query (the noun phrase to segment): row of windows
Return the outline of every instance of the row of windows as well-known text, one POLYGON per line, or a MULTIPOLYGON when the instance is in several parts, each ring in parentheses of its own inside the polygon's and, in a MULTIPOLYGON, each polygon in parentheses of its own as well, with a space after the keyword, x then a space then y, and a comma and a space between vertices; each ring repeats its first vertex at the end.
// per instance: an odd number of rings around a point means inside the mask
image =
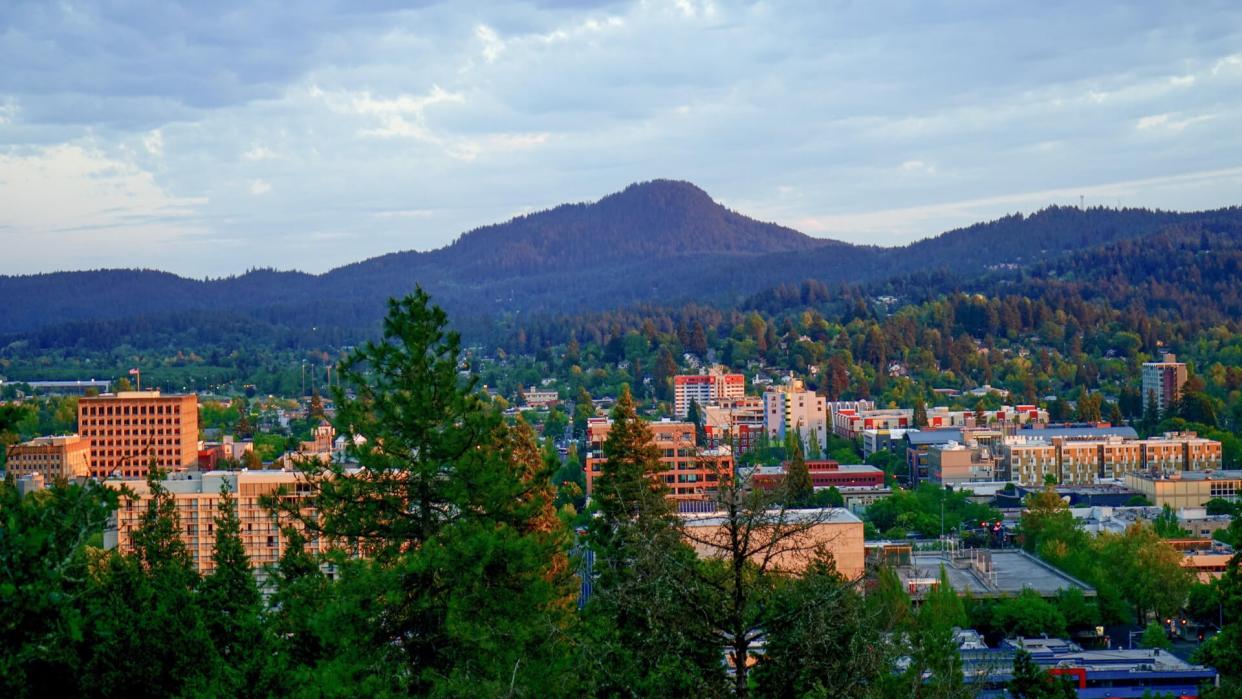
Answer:
POLYGON ((80 405, 80 415, 97 416, 161 415, 180 415, 182 405, 178 404, 168 404, 110 405, 80 405))

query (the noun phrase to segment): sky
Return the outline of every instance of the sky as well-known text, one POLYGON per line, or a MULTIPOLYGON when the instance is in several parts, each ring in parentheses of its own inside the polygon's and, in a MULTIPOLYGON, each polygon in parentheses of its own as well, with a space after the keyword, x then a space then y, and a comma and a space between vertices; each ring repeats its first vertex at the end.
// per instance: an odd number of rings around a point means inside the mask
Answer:
POLYGON ((5 0, 0 15, 0 275, 109 267, 157 268, 193 277, 221 277, 261 266, 319 272, 387 252, 439 248, 474 227, 568 202, 595 200, 638 180, 689 179, 731 209, 816 236, 893 246, 982 220, 1061 204, 1200 209, 1242 204, 1242 6, 1235 2, 766 2, 683 0, 628 2, 407 2, 367 0, 161 2, 5 0))

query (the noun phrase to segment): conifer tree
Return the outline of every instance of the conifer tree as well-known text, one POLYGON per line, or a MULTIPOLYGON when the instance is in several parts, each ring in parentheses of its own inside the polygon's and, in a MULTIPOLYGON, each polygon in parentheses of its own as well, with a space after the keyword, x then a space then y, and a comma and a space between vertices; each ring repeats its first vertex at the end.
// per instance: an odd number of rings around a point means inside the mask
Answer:
POLYGON ((915 398, 913 409, 912 423, 915 428, 921 429, 927 427, 928 421, 926 406, 923 398, 920 396, 915 398))
POLYGON ((231 493, 228 481, 224 479, 221 484, 218 512, 214 519, 215 535, 213 554, 213 571, 202 580, 199 593, 207 629, 221 664, 221 681, 236 695, 263 696, 273 688, 266 687, 262 675, 265 668, 264 653, 268 648, 262 617, 262 599, 241 538, 241 524, 237 512, 236 500, 231 493))
MULTIPOLYGON (((87 606, 82 646, 90 650, 80 678, 80 694, 94 696, 170 696, 186 694, 211 694, 218 680, 219 660, 203 617, 203 608, 196 593, 200 579, 183 540, 174 497, 162 484, 163 472, 152 466, 147 483, 149 492, 138 526, 132 534, 133 553, 110 552, 98 568, 87 606), (186 648, 195 648, 197 653, 187 653, 186 648)), ((228 693, 228 688, 219 688, 217 693, 228 693)), ((133 506, 144 506, 141 501, 133 502, 133 506)))
MULTIPOLYGON (((344 607, 363 629, 368 615, 380 623, 366 640, 375 659, 400 655, 396 667, 387 667, 380 685, 418 694, 543 694, 572 680, 564 646, 570 618, 564 612, 566 578, 561 525, 550 513, 551 487, 530 433, 508 428, 497 405, 474 390, 475 377, 461 377, 460 336, 447 330, 447 317, 421 289, 404 299, 391 301, 382 339, 359 348, 340 365, 341 384, 334 388, 339 430, 362 438, 349 447, 361 468, 348 471, 339 463, 305 463, 300 466, 317 492, 313 517, 291 504, 284 511, 305 528, 369 556, 366 562, 345 566, 342 575, 344 607)), ((365 647, 348 652, 363 661, 365 647)))
POLYGON ((786 436, 786 472, 784 478, 783 488, 787 502, 792 505, 797 506, 805 504, 809 501, 814 492, 813 485, 802 449, 802 445, 796 430, 790 430, 786 436))
POLYGON ((695 571, 697 555, 682 539, 680 523, 666 497, 667 487, 658 475, 663 468, 649 429, 638 417, 629 387, 623 387, 612 412, 612 423, 604 447, 605 462, 593 486, 594 516, 588 531, 588 542, 594 554, 597 579, 586 611, 589 627, 588 653, 592 656, 592 694, 607 696, 697 696, 718 694, 724 688, 719 659, 719 641, 705 621, 703 612, 687 617, 686 608, 704 610, 707 605, 695 571))

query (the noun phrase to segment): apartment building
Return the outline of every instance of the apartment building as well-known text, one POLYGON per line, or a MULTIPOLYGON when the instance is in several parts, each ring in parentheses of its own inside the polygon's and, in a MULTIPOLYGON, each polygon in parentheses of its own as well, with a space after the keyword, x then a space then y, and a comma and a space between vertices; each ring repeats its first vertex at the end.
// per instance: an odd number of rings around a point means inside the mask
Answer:
POLYGON ((1048 474, 1064 485, 1088 485, 1103 479, 1120 479, 1133 472, 1144 471, 1166 473, 1219 469, 1222 463, 1221 443, 1202 438, 1190 432, 1181 433, 1171 432, 1159 437, 1141 440, 1112 435, 1105 436, 1062 434, 1050 430, 1044 435, 1037 430, 1004 439, 1000 449, 1002 465, 1001 474, 1016 483, 1028 486, 1041 484, 1048 474))
POLYGON ((927 453, 928 480, 939 485, 956 486, 970 483, 991 482, 996 480, 997 460, 988 447, 968 446, 954 442, 932 446, 927 453))
MULTIPOLYGON (((241 525, 241 539, 253 568, 259 568, 277 563, 286 545, 278 520, 260 504, 260 497, 283 491, 282 499, 295 502, 312 494, 312 485, 298 471, 212 471, 203 473, 177 474, 162 482, 175 500, 181 538, 187 547, 197 570, 204 575, 214 570, 213 557, 215 534, 215 520, 220 513, 221 486, 226 483, 234 500, 241 525)), ((136 497, 123 497, 105 534, 105 548, 116 548, 125 553, 133 551, 132 534, 137 527, 151 497, 149 485, 144 481, 113 479, 104 482, 111 488, 127 487, 136 497)), ((328 547, 328 541, 308 531, 306 549, 312 553, 323 553, 328 547)))
POLYGON ((745 453, 755 446, 764 431, 764 405, 761 397, 742 396, 716 399, 704 407, 704 426, 708 447, 731 446, 737 454, 745 453))
POLYGON ((20 478, 37 474, 47 483, 61 480, 65 481, 89 477, 91 462, 90 441, 77 435, 40 437, 8 448, 6 466, 7 474, 20 478))
MULTIPOLYGON (((653 443, 660 451, 660 460, 665 468, 658 475, 668 487, 669 497, 675 499, 705 499, 711 497, 720 482, 732 477, 734 465, 732 450, 726 446, 698 450, 695 444, 695 428, 693 423, 666 421, 648 423, 653 443)), ((590 418, 587 427, 587 450, 585 468, 588 494, 593 493, 594 482, 601 474, 606 459, 603 449, 612 425, 611 420, 606 418, 590 418)))
POLYGON ((691 403, 696 402, 701 408, 718 399, 743 397, 745 392, 745 375, 738 373, 729 373, 723 367, 715 366, 700 374, 674 376, 674 415, 679 418, 687 417, 691 403))
POLYGON ((1161 415, 1167 413, 1179 400, 1182 389, 1188 378, 1186 363, 1178 362, 1174 354, 1165 354, 1162 361, 1145 362, 1142 366, 1141 382, 1144 410, 1150 410, 1151 401, 1155 400, 1155 406, 1161 415))
POLYGON ((792 432, 798 435, 805 449, 814 441, 823 449, 826 445, 828 418, 825 399, 814 392, 806 389, 802 381, 795 380, 786 385, 771 387, 765 391, 763 397, 765 421, 765 428, 770 439, 783 441, 786 435, 792 432))
POLYGON ((196 395, 163 395, 158 391, 132 391, 81 398, 78 404, 79 434, 90 441, 91 455, 91 475, 96 478, 145 478, 152 464, 166 471, 182 471, 196 466, 198 455, 198 403, 196 395))
POLYGON ((553 389, 540 388, 533 385, 527 388, 518 390, 525 405, 535 408, 549 408, 559 402, 559 394, 557 390, 553 389))

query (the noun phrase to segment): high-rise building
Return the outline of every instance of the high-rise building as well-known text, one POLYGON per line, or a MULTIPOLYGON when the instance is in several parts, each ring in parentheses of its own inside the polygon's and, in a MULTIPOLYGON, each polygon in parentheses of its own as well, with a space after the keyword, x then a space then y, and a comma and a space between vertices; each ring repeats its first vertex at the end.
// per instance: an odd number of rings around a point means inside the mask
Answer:
POLYGON ((729 373, 721 366, 714 366, 704 373, 695 375, 678 375, 674 377, 674 411, 677 418, 687 418, 691 402, 697 402, 700 408, 717 399, 743 397, 745 390, 745 378, 743 374, 729 373))
POLYGON ((778 441, 785 439, 786 434, 793 432, 797 434, 807 450, 814 441, 822 450, 826 445, 828 418, 825 398, 805 388, 802 381, 795 380, 786 385, 769 387, 764 394, 765 428, 770 439, 778 441))
MULTIPOLYGON (((732 477, 734 465, 731 448, 724 446, 700 450, 695 447, 695 427, 692 423, 665 421, 648 423, 654 445, 660 450, 660 460, 666 469, 657 475, 667 484, 669 497, 676 499, 705 499, 711 496, 720 481, 732 477)), ((585 466, 588 494, 593 493, 594 482, 601 475, 605 459, 603 448, 612 424, 608 418, 590 418, 587 427, 588 447, 585 466)))
POLYGON ((6 468, 8 473, 18 478, 38 474, 47 482, 85 478, 90 476, 91 454, 89 441, 76 435, 40 437, 8 448, 6 468))
POLYGON ((174 472, 196 467, 198 457, 198 404, 196 395, 163 395, 158 391, 130 391, 79 399, 78 414, 79 435, 90 440, 91 456, 91 475, 97 478, 145 478, 153 464, 163 470, 174 472))
POLYGON ((1144 410, 1149 410, 1154 399, 1156 409, 1164 416, 1180 399, 1182 389, 1188 378, 1186 363, 1178 362, 1174 354, 1165 354, 1162 361, 1146 362, 1142 365, 1142 394, 1144 410))
MULTIPOLYGON (((312 484, 298 471, 266 471, 216 471, 180 474, 162 482, 175 501, 181 538, 186 545, 197 570, 204 574, 212 572, 215 535, 215 520, 219 514, 222 485, 226 483, 234 501, 241 526, 241 540, 253 568, 276 564, 285 547, 285 537, 279 527, 294 525, 288 518, 277 519, 263 507, 260 498, 279 495, 285 502, 307 497, 313 492, 312 484)), ((104 482, 111 487, 127 487, 136 497, 123 497, 104 536, 105 548, 117 548, 124 554, 133 550, 132 535, 139 524, 151 496, 148 483, 117 479, 104 482)), ((306 551, 313 554, 326 552, 328 541, 312 531, 306 531, 306 551)))

